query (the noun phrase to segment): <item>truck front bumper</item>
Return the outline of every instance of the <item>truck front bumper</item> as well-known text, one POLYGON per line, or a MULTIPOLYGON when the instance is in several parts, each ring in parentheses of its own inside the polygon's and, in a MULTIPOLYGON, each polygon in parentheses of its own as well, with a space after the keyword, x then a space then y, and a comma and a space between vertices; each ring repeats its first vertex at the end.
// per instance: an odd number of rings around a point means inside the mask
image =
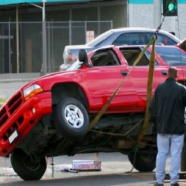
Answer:
POLYGON ((42 117, 51 113, 52 109, 52 105, 51 92, 45 92, 38 94, 26 101, 25 102, 21 92, 19 92, 13 96, 8 101, 2 108, 0 111, 0 156, 5 156, 9 155, 12 151, 23 139, 32 129, 38 122, 42 117))

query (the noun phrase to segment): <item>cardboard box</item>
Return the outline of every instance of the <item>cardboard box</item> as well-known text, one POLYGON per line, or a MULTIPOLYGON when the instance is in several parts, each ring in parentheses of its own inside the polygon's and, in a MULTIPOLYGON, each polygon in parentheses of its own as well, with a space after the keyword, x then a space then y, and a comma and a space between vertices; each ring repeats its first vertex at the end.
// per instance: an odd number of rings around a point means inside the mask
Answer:
POLYGON ((90 170, 89 171, 91 170, 94 171, 100 171, 101 169, 101 161, 89 160, 73 160, 72 163, 72 169, 82 171, 90 170))

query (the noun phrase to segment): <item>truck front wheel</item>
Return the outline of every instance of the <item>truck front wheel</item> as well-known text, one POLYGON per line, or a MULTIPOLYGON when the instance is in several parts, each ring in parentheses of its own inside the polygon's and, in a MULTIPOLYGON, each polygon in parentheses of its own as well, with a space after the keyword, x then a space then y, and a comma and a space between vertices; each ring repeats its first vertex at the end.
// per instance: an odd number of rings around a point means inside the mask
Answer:
POLYGON ((13 151, 11 155, 11 163, 14 170, 22 179, 26 181, 31 180, 40 180, 45 172, 47 166, 45 157, 43 157, 39 159, 36 160, 34 159, 30 156, 21 150, 17 149, 13 151))
POLYGON ((80 103, 77 99, 68 97, 60 101, 57 105, 54 112, 54 118, 53 116, 54 123, 59 132, 61 133, 63 137, 69 140, 76 140, 80 139, 86 135, 88 130, 89 124, 89 117, 87 111, 84 106, 84 105, 80 103))
POLYGON ((156 154, 150 153, 132 153, 128 154, 128 156, 129 160, 134 167, 136 169, 140 172, 150 172, 154 170, 156 166, 156 154))

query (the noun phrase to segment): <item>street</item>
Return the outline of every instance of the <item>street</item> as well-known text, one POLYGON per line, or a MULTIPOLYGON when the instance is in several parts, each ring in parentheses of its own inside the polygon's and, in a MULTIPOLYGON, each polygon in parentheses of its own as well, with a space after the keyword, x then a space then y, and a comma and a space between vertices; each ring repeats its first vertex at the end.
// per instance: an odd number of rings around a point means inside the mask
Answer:
MULTIPOLYGON (((105 186, 122 186, 126 185, 143 186, 151 186, 156 182, 153 178, 155 172, 149 173, 140 173, 134 169, 131 173, 129 173, 132 168, 132 166, 128 160, 127 156, 120 153, 97 153, 99 154, 93 153, 95 154, 90 154, 76 155, 72 157, 62 156, 53 158, 55 164, 53 173, 52 168, 50 164, 52 159, 48 159, 48 167, 46 173, 40 181, 24 181, 16 175, 12 169, 10 164, 9 159, 0 158, 0 182, 1 186, 18 186, 23 185, 27 186, 32 185, 39 186, 43 185, 48 186, 56 186, 60 185, 67 186, 72 186, 76 185, 81 186, 100 186, 98 185, 105 186), (88 160, 88 159, 101 161, 102 165, 101 171, 90 171, 75 173, 60 171, 60 166, 66 164, 68 165, 72 163, 72 160, 88 160)), ((186 185, 186 180, 180 180, 180 186, 186 185)), ((170 166, 169 160, 168 158, 166 170, 168 173, 170 166)), ((165 186, 170 185, 169 181, 166 181, 165 186)))

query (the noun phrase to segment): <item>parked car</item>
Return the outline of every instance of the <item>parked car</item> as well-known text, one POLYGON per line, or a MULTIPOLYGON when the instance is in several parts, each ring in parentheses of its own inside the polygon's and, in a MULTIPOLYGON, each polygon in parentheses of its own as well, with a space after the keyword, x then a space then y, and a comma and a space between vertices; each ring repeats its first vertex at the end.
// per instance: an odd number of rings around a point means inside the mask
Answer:
MULTIPOLYGON (((60 70, 66 70, 73 63, 78 60, 78 54, 80 49, 86 49, 88 53, 89 52, 93 50, 97 49, 103 46, 110 45, 114 45, 118 46, 123 45, 143 45, 148 43, 153 35, 154 35, 156 30, 155 29, 145 28, 136 28, 131 27, 129 28, 124 28, 112 29, 104 33, 97 37, 92 41, 84 45, 70 45, 65 47, 63 54, 63 63, 60 67, 60 70)), ((174 45, 179 43, 180 42, 178 38, 166 31, 160 30, 158 34, 158 38, 156 42, 157 44, 166 45, 174 45)))
MULTIPOLYGON (((41 179, 46 170, 46 157, 52 157, 62 155, 73 155, 82 153, 105 152, 120 152, 128 155, 130 161, 138 171, 151 171, 155 168, 156 146, 156 133, 153 129, 150 123, 142 140, 138 145, 139 150, 135 154, 133 150, 136 146, 137 139, 142 127, 142 121, 144 117, 146 102, 148 71, 151 48, 145 53, 136 67, 128 74, 132 66, 135 59, 145 46, 139 46, 108 46, 97 50, 90 53, 88 58, 81 53, 81 62, 74 63, 72 68, 65 71, 49 74, 31 81, 16 92, 0 110, 0 156, 6 157, 10 156, 12 166, 16 173, 24 180, 37 180, 41 179), (127 76, 125 82, 120 89, 101 118, 91 130, 89 128, 91 123, 97 114, 111 96, 125 76, 127 76)), ((172 65, 177 66, 179 73, 178 82, 184 84, 186 79, 186 52, 181 49, 177 46, 156 46, 154 78, 153 85, 153 92, 159 83, 165 80, 169 66, 172 65)))

